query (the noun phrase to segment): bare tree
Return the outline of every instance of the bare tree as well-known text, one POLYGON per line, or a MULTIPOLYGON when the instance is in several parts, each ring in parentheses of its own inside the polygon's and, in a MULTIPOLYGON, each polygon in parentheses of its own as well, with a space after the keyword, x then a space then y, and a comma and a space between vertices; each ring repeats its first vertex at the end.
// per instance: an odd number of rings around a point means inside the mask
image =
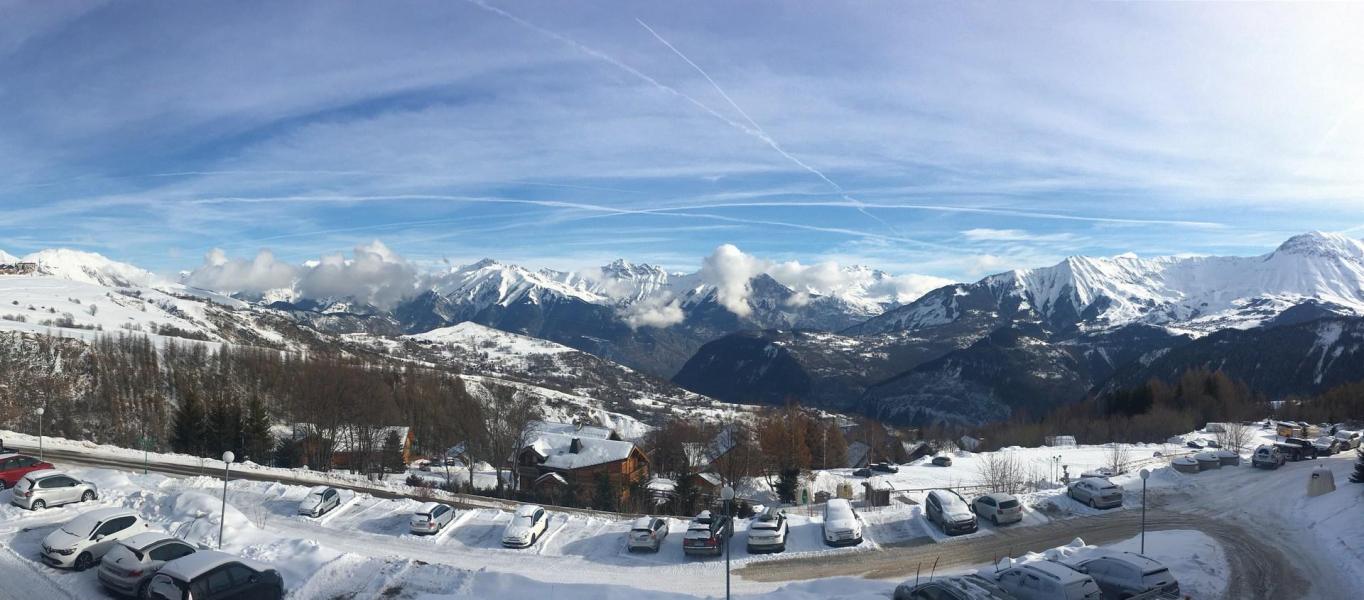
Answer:
POLYGON ((484 425, 487 433, 486 454, 497 471, 497 495, 501 496, 504 489, 503 473, 514 459, 514 455, 528 444, 533 433, 531 429, 532 422, 540 418, 539 406, 533 397, 508 386, 490 386, 490 396, 485 402, 483 408, 484 425))
POLYGON ((981 485, 986 486, 990 492, 999 492, 1013 494, 1022 493, 1027 487, 1027 477, 1022 464, 1011 452, 994 452, 981 454, 978 466, 978 475, 981 485))
POLYGON ((1215 434, 1215 438, 1221 447, 1236 451, 1240 451, 1250 444, 1254 437, 1255 433, 1253 429, 1239 422, 1231 422, 1222 424, 1222 430, 1215 434))
POLYGON ((1117 443, 1112 443, 1106 455, 1106 465, 1111 471, 1112 475, 1119 475, 1125 473, 1129 470, 1131 462, 1131 457, 1126 445, 1117 443))

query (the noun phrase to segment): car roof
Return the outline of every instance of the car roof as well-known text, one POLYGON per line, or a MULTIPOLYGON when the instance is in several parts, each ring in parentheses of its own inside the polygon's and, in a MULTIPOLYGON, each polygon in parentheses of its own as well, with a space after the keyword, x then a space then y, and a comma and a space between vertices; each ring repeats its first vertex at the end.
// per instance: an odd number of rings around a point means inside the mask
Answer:
POLYGON ((654 517, 644 516, 646 517, 641 517, 635 520, 631 528, 651 528, 653 523, 654 517))
POLYGON ((517 508, 515 514, 518 516, 533 516, 537 510, 543 510, 543 507, 536 505, 522 505, 517 508))
POLYGON ((313 487, 309 489, 309 495, 320 494, 331 488, 328 486, 323 485, 319 485, 313 487))
POLYGON ((1076 482, 1087 482, 1095 485, 1104 486, 1117 486, 1107 479, 1099 477, 1084 477, 1076 482))
POLYGON ((935 489, 928 492, 931 495, 938 497, 940 501, 950 503, 959 500, 965 501, 960 496, 951 490, 941 489, 935 489))
POLYGON ((0 452, 0 460, 13 457, 18 455, 18 452, 9 451, 0 452))
POLYGON ((431 513, 434 509, 441 505, 440 503, 432 501, 423 503, 417 508, 415 512, 419 514, 427 514, 431 513))
POLYGON ((272 570, 267 566, 253 560, 213 550, 202 550, 171 561, 161 568, 160 573, 169 575, 182 581, 191 581, 207 572, 225 564, 237 562, 258 571, 272 570))
POLYGON ((988 497, 998 501, 1013 500, 1017 499, 1011 494, 999 492, 994 492, 985 495, 982 497, 988 497))
POLYGON ((165 533, 148 531, 140 533, 120 541, 120 543, 136 550, 143 550, 155 544, 169 540, 176 540, 180 539, 165 533))
POLYGON ((130 510, 125 508, 101 508, 85 512, 70 521, 70 523, 87 522, 101 522, 112 518, 124 516, 137 516, 137 514, 130 510))
POLYGON ((36 480, 59 475, 67 475, 64 473, 54 469, 45 469, 28 473, 26 477, 36 480))
POLYGON ((827 501, 827 508, 834 508, 838 507, 851 509, 851 504, 847 499, 839 498, 834 498, 827 501))
POLYGON ((1088 576, 1079 572, 1064 564, 1047 560, 1041 560, 1023 564, 1020 568, 1036 570, 1058 580, 1063 584, 1065 584, 1086 579, 1088 576))

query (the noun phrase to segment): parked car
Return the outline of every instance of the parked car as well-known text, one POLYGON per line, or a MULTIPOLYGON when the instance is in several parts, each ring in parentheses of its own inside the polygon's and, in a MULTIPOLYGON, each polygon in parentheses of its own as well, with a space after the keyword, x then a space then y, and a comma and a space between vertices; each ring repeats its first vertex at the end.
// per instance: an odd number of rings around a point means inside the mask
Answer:
POLYGON ((653 552, 658 552, 669 533, 668 523, 665 519, 654 517, 641 517, 634 522, 630 531, 627 535, 627 550, 633 552, 639 549, 647 549, 653 552))
POLYGON ((853 471, 852 475, 856 477, 870 477, 874 475, 873 471, 869 468, 860 468, 853 471))
POLYGON ((1095 478, 1082 478, 1070 484, 1068 491, 1068 495, 1075 500, 1086 504, 1093 508, 1112 508, 1121 506, 1123 501, 1123 493, 1121 488, 1107 479, 1095 478))
POLYGON ((56 469, 53 465, 29 456, 12 453, 0 453, 0 491, 13 487, 28 473, 39 471, 56 469))
POLYGON ((944 467, 948 467, 952 466, 952 458, 949 456, 936 456, 932 459, 931 463, 936 466, 944 467))
POLYGON ((1019 600, 1101 600, 1102 592, 1093 578, 1061 563, 1045 560, 1026 563, 999 573, 998 585, 1019 600))
POLYGON ((1337 454, 1341 449, 1341 441, 1334 436, 1320 436, 1312 441, 1313 445, 1320 456, 1331 456, 1337 454))
POLYGON ((105 554, 100 562, 98 577, 103 587, 117 595, 145 598, 148 585, 153 575, 160 570, 165 563, 194 553, 199 549, 181 539, 163 533, 146 531, 120 541, 105 554))
POLYGON ((885 473, 899 473, 899 467, 887 462, 878 462, 869 466, 874 471, 885 473))
POLYGON ((281 600, 284 594, 282 577, 276 570, 255 561, 212 550, 203 550, 166 563, 152 578, 148 586, 148 597, 152 600, 281 600))
POLYGON ((785 550, 788 528, 787 520, 784 512, 778 508, 772 507, 753 519, 749 524, 747 543, 747 550, 750 554, 764 552, 781 552, 785 550))
POLYGON ((1205 440, 1203 441, 1205 448, 1219 449, 1222 447, 1219 441, 1209 439, 1211 440, 1205 440))
POLYGON ((452 522, 456 511, 448 505, 432 502, 427 502, 420 505, 409 520, 409 528, 411 533, 418 534, 434 534, 440 532, 447 525, 452 522))
POLYGON ((56 470, 44 470, 31 472, 23 477, 14 488, 11 501, 13 505, 32 510, 40 510, 65 504, 93 501, 98 498, 98 489, 94 483, 80 480, 56 470))
POLYGON ((502 545, 511 548, 525 548, 535 544, 547 530, 548 518, 548 513, 543 507, 536 505, 521 505, 516 511, 511 520, 505 528, 502 540, 502 545))
POLYGON ((908 580, 896 587, 893 600, 1015 600, 1013 596, 999 587, 997 583, 975 574, 970 575, 938 578, 931 581, 916 583, 908 580))
POLYGON ((712 555, 717 556, 723 553, 726 539, 732 534, 732 523, 730 517, 723 515, 714 515, 707 510, 700 513, 692 519, 684 536, 683 543, 684 554, 691 555, 712 555))
POLYGON ((1074 561, 1065 561, 1069 566, 1092 577, 1107 598, 1128 598, 1143 594, 1152 593, 1178 596, 1180 589, 1178 583, 1167 567, 1152 559, 1138 553, 1124 552, 1089 557, 1074 561))
POLYGON ((1252 456, 1252 466, 1257 468, 1276 469, 1287 461, 1287 457, 1278 444, 1264 444, 1257 447, 1252 456))
POLYGON ((1191 439, 1186 442, 1186 446, 1193 449, 1201 450, 1207 447, 1207 445, 1205 441, 1198 439, 1191 439))
POLYGON ((1020 522, 1023 516, 1023 508, 1021 503, 1015 496, 1005 493, 992 493, 977 498, 972 505, 972 509, 978 517, 989 520, 996 526, 1006 524, 1020 522))
POLYGON ((308 493, 300 503, 297 510, 298 514, 316 518, 340 506, 340 494, 336 489, 326 486, 317 486, 310 489, 308 493))
POLYGON ((948 490, 932 490, 927 493, 925 504, 925 511, 930 522, 935 523, 945 534, 954 535, 978 531, 978 524, 976 516, 970 509, 966 501, 956 492, 948 490))
POLYGON ((823 519, 823 535, 825 543, 832 546, 845 545, 857 545, 862 543, 863 535, 861 518, 852 507, 848 500, 839 498, 829 499, 826 504, 823 519))
POLYGON ((119 541, 147 531, 149 525, 134 512, 121 508, 103 508, 85 512, 47 535, 42 544, 41 555, 43 562, 53 567, 85 570, 95 565, 119 541))
POLYGON ((1343 430, 1337 430, 1334 436, 1341 440, 1343 448, 1348 449, 1356 449, 1360 447, 1361 441, 1361 435, 1359 432, 1343 430))
POLYGON ((1282 442, 1277 443, 1281 449, 1287 450, 1288 459, 1291 461, 1298 461, 1318 458, 1319 454, 1315 445, 1306 439, 1294 437, 1288 437, 1282 442))

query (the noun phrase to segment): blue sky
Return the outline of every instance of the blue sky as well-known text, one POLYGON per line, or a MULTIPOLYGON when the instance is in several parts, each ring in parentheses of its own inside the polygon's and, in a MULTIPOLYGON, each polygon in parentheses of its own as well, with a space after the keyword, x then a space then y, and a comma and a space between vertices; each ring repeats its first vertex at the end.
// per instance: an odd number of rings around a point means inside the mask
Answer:
POLYGON ((194 268, 212 248, 245 258, 266 247, 282 260, 299 262, 378 240, 413 261, 462 263, 486 256, 538 266, 575 269, 621 257, 689 270, 721 243, 768 259, 864 265, 968 281, 1007 268, 1048 264, 1068 254, 1263 253, 1293 233, 1316 229, 1364 233, 1364 4, 1006 3, 491 2, 84 3, 0 1, 0 234, 0 248, 17 255, 57 245, 93 251, 163 272, 194 268))

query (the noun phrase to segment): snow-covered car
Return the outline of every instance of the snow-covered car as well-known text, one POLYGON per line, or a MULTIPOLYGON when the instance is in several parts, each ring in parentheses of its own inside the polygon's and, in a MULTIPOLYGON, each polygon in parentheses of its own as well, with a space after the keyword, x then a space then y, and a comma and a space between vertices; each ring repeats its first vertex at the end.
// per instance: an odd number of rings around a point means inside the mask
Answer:
POLYGON ((669 532, 668 524, 665 519, 654 517, 641 517, 633 523, 630 531, 627 535, 627 550, 631 552, 645 549, 655 552, 659 551, 669 532))
POLYGON ((1102 600, 1102 591, 1091 576, 1079 572, 1064 564, 1047 560, 1040 560, 1026 563, 1006 570, 1000 573, 997 578, 999 586, 1019 600, 1102 600))
POLYGON ((1022 504, 1015 496, 1005 493, 991 493, 977 498, 972 505, 973 510, 979 518, 985 519, 997 526, 1021 521, 1023 516, 1022 504))
POLYGON ((1331 456, 1338 453, 1342 448, 1340 440, 1334 436, 1320 436, 1312 441, 1313 445, 1316 449, 1319 455, 1324 456, 1331 456))
POLYGON ((148 584, 148 598, 152 600, 280 600, 284 597, 283 581, 278 571, 256 561, 212 550, 203 550, 166 563, 148 584))
POLYGON ((1068 495, 1077 501, 1088 505, 1092 508, 1108 508, 1121 507, 1123 500, 1123 489, 1107 479, 1095 478, 1082 478, 1069 484, 1068 495))
POLYGON ((312 517, 319 517, 336 508, 340 505, 340 494, 336 489, 326 486, 317 486, 310 489, 308 493, 300 502, 297 510, 297 514, 312 517))
POLYGON ((1264 444, 1257 447, 1252 456, 1252 466, 1257 468, 1276 469, 1286 463, 1287 459, 1281 449, 1275 444, 1264 444))
POLYGON ((1334 436, 1342 442, 1342 447, 1346 449, 1356 449, 1360 447, 1361 441, 1361 434, 1355 431, 1337 430, 1334 436))
POLYGON ((52 464, 41 461, 36 458, 0 450, 0 491, 16 486, 23 476, 38 471, 51 470, 55 468, 52 464))
POLYGON ((899 467, 888 462, 879 462, 870 465, 870 467, 873 471, 893 474, 899 472, 899 467))
POLYGON ((123 508, 102 508, 86 512, 47 535, 42 544, 41 557, 44 563, 54 567, 84 570, 93 566, 120 541, 146 531, 149 525, 134 512, 123 508))
POLYGON ((700 513, 691 520, 683 539, 683 550, 686 555, 722 555, 726 539, 732 532, 732 523, 730 517, 723 515, 714 515, 708 510, 700 513))
POLYGON ((134 535, 119 542, 104 555, 100 562, 98 577, 102 585, 108 590, 118 595, 142 598, 146 597, 146 588, 152 577, 165 563, 197 552, 196 547, 180 539, 164 533, 148 531, 134 535))
POLYGON ((935 456, 931 461, 932 465, 943 467, 948 467, 952 466, 953 462, 950 456, 935 456))
POLYGON ((926 496, 925 507, 927 518, 948 535, 955 535, 974 532, 978 530, 978 524, 976 514, 972 513, 967 503, 959 494, 950 490, 941 489, 929 491, 926 496))
POLYGON ((526 548, 534 544, 547 531, 548 514, 543 507, 536 505, 523 505, 518 508, 505 528, 502 539, 502 545, 511 548, 526 548))
POLYGON ((79 480, 74 477, 55 470, 43 470, 29 473, 19 480, 13 490, 11 504, 31 510, 39 510, 50 507, 79 502, 89 502, 98 498, 98 487, 92 482, 79 480))
POLYGON ((748 529, 747 550, 750 554, 768 552, 781 552, 785 550, 788 531, 787 519, 784 512, 778 508, 772 506, 751 521, 748 529))
POLYGON ((829 500, 826 504, 823 519, 823 539, 826 544, 832 546, 861 544, 863 540, 863 525, 860 517, 852 507, 847 499, 835 498, 829 500))
POLYGON ((1319 453, 1315 445, 1311 441, 1301 438, 1293 437, 1289 437, 1280 442, 1276 443, 1284 453, 1289 461, 1298 461, 1318 458, 1319 453))
POLYGON ((907 581, 896 587, 893 600, 1014 600, 1013 596, 1001 588, 994 582, 975 574, 939 578, 932 581, 920 582, 907 581))
POLYGON ((1085 557, 1078 560, 1067 560, 1066 564, 1078 571, 1092 577, 1106 597, 1115 598, 1129 598, 1149 593, 1154 593, 1177 596, 1180 591, 1178 583, 1167 567, 1152 559, 1138 553, 1124 552, 1085 557))
POLYGON ((450 506, 434 502, 426 502, 419 506, 409 520, 409 528, 411 533, 418 534, 433 534, 440 531, 453 520, 456 511, 450 506))

